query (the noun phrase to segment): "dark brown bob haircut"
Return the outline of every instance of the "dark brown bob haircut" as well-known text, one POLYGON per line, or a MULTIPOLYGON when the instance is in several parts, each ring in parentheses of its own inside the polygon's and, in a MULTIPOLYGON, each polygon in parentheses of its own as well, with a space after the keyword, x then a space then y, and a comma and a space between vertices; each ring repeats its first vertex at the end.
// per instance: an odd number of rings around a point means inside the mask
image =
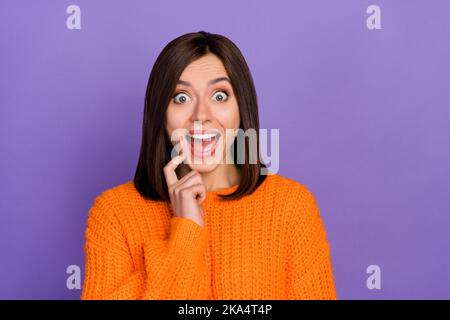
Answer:
POLYGON ((157 58, 151 71, 146 91, 144 107, 144 115, 142 131, 142 141, 138 163, 134 179, 134 184, 139 193, 147 199, 170 201, 168 190, 163 171, 164 166, 171 160, 170 154, 173 147, 165 128, 166 120, 166 111, 175 92, 176 84, 185 68, 192 62, 210 53, 216 55, 222 62, 229 77, 239 107, 240 117, 240 130, 255 129, 257 137, 257 158, 256 163, 249 163, 249 141, 245 138, 245 160, 240 165, 237 160, 237 144, 235 139, 231 148, 234 148, 234 164, 240 169, 241 180, 239 185, 235 191, 227 195, 219 195, 225 200, 238 199, 255 191, 267 176, 260 174, 262 168, 267 168, 260 160, 259 133, 259 121, 256 89, 249 68, 242 54, 236 45, 229 39, 221 35, 200 31, 200 32, 184 34, 168 43, 157 58))

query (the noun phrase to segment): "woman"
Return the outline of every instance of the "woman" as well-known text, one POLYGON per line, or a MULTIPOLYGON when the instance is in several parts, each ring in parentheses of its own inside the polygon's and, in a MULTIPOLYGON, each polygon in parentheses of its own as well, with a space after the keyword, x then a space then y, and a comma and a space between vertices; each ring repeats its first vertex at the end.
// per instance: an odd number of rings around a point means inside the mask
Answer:
POLYGON ((146 93, 141 152, 134 180, 105 191, 96 198, 89 214, 86 232, 86 272, 81 299, 336 299, 329 247, 325 231, 314 197, 304 185, 277 174, 271 174, 259 159, 259 124, 256 94, 251 74, 241 53, 234 43, 221 35, 200 32, 186 34, 170 42, 157 58, 151 73, 146 93), (256 133, 256 149, 250 138, 238 143, 240 133, 252 131, 256 133))

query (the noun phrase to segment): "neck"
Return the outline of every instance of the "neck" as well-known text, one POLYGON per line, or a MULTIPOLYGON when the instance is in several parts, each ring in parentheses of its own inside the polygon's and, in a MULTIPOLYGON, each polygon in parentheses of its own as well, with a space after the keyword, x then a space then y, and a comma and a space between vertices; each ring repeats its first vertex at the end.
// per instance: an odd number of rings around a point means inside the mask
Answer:
MULTIPOLYGON (((236 165, 232 164, 219 164, 213 171, 204 173, 200 172, 202 178, 206 186, 207 192, 217 190, 215 189, 227 188, 239 184, 241 176, 240 169, 236 165)), ((192 170, 185 164, 181 164, 178 171, 180 179, 192 170)))

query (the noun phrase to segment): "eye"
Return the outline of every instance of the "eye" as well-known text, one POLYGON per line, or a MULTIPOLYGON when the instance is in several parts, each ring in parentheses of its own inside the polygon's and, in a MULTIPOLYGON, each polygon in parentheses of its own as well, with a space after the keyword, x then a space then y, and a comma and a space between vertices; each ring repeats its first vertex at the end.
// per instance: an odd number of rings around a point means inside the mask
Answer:
POLYGON ((227 100, 228 96, 226 92, 224 91, 220 91, 216 92, 213 96, 213 99, 218 102, 222 102, 227 100))
POLYGON ((174 102, 178 104, 182 104, 187 102, 190 101, 190 98, 186 93, 180 92, 181 93, 177 93, 174 97, 174 102))

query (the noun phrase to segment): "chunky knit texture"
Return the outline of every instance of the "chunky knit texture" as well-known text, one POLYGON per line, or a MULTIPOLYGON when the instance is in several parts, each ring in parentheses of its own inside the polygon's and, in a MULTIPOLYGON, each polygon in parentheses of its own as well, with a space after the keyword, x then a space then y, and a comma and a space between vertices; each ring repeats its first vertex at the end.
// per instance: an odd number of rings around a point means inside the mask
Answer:
POLYGON ((137 191, 131 181, 107 190, 97 196, 89 213, 86 231, 86 265, 82 299, 336 299, 329 245, 323 223, 315 199, 306 186, 277 174, 268 176, 255 192, 238 200, 221 200, 218 195, 234 191, 237 185, 207 193, 207 197, 203 204, 205 226, 201 227, 191 219, 174 216, 170 203, 144 199, 137 191))

